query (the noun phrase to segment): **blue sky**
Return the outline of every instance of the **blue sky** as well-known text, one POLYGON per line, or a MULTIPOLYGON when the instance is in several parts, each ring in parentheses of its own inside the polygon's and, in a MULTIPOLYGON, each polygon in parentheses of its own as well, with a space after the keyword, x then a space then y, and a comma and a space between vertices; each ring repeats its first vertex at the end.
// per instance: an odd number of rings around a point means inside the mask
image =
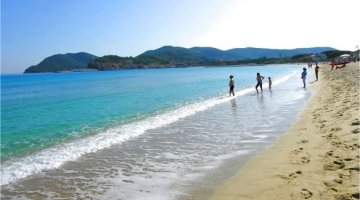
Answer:
POLYGON ((159 0, 1 0, 1 67, 2 73, 17 73, 22 72, 29 66, 38 64, 45 58, 54 54, 63 53, 87 52, 99 56, 107 55, 136 56, 149 49, 155 49, 165 45, 188 47, 199 46, 209 46, 225 50, 240 47, 289 48, 323 46, 330 46, 338 49, 355 50, 355 46, 359 44, 359 30, 356 24, 359 5, 359 0, 336 0, 324 1, 302 0, 159 0))

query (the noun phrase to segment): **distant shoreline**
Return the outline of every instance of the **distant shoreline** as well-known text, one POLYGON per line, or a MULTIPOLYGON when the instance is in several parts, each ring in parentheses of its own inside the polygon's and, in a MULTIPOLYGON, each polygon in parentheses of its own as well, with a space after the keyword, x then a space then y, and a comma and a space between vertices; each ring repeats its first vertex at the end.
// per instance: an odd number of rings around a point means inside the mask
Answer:
POLYGON ((100 71, 107 70, 140 69, 165 68, 191 67, 200 66, 210 66, 255 65, 280 64, 293 63, 304 63, 326 61, 330 60, 341 55, 348 55, 352 57, 356 57, 356 52, 346 51, 340 51, 330 47, 316 47, 289 49, 279 49, 257 48, 250 47, 244 48, 237 48, 226 50, 222 50, 210 47, 195 47, 189 48, 170 46, 164 46, 154 50, 149 50, 135 57, 130 56, 126 57, 115 55, 108 55, 98 56, 85 52, 57 54, 47 57, 37 65, 33 65, 25 69, 24 73, 60 72, 87 71, 90 69, 96 69, 100 71))

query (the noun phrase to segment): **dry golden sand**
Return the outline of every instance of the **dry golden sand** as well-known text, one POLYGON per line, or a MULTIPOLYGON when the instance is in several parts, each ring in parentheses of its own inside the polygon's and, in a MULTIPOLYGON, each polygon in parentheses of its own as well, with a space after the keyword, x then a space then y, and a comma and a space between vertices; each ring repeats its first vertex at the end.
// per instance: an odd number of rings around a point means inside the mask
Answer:
POLYGON ((319 81, 309 85, 316 92, 302 112, 297 121, 290 129, 288 133, 282 136, 263 153, 247 162, 243 168, 233 177, 217 189, 212 200, 242 200, 251 199, 255 200, 262 199, 266 200, 328 199, 344 200, 359 199, 359 127, 360 118, 359 107, 359 62, 349 64, 344 68, 331 71, 329 65, 320 65, 319 81))

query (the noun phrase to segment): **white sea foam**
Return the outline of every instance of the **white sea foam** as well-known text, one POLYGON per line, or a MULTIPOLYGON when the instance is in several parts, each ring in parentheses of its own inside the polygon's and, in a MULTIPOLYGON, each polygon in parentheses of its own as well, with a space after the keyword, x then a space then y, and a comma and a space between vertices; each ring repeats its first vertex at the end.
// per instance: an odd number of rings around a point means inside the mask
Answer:
MULTIPOLYGON (((111 187, 104 193, 94 199, 132 199, 136 200, 141 199, 152 199, 163 200, 174 199, 182 194, 183 186, 188 185, 192 182, 204 176, 208 172, 216 168, 219 168, 225 161, 238 156, 249 154, 253 150, 240 150, 228 154, 217 156, 204 156, 203 158, 209 162, 202 162, 194 166, 191 162, 185 162, 191 160, 198 160, 198 158, 193 157, 188 160, 186 153, 183 157, 169 153, 163 153, 163 156, 167 159, 174 159, 174 161, 166 163, 153 162, 146 160, 147 166, 157 166, 151 170, 147 169, 145 173, 134 173, 130 176, 121 174, 114 178, 103 178, 99 180, 102 182, 107 182, 111 187), (124 180, 128 180, 125 183, 124 180)), ((138 166, 132 166, 135 168, 138 166)))
MULTIPOLYGON (((143 134, 148 130, 158 128, 172 123, 176 121, 219 104, 229 101, 234 98, 225 97, 227 98, 214 98, 184 106, 180 108, 150 117, 143 120, 115 127, 99 133, 93 136, 66 143, 49 148, 29 156, 15 160, 13 160, 3 163, 1 169, 1 185, 5 185, 27 176, 51 169, 57 168, 66 162, 78 159, 81 156, 87 153, 95 152, 102 149, 107 148, 113 145, 122 143, 143 134)), ((292 73, 273 81, 274 85, 281 83, 289 79, 295 73, 292 73)), ((254 88, 246 88, 236 92, 236 97, 255 91, 254 88)))

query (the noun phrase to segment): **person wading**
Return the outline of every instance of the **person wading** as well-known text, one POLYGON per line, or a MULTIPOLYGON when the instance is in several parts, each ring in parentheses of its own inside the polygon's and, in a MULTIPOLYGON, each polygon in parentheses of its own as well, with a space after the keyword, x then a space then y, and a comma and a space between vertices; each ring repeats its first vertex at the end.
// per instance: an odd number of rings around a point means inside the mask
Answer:
POLYGON ((232 93, 233 96, 235 96, 234 89, 234 79, 233 81, 234 76, 232 75, 230 75, 229 85, 230 89, 229 91, 229 95, 230 97, 232 93))
POLYGON ((257 78, 256 76, 257 84, 255 87, 257 94, 259 94, 258 89, 257 89, 260 85, 261 93, 263 92, 262 85, 262 80, 265 78, 259 74, 261 73, 257 73, 257 78))

